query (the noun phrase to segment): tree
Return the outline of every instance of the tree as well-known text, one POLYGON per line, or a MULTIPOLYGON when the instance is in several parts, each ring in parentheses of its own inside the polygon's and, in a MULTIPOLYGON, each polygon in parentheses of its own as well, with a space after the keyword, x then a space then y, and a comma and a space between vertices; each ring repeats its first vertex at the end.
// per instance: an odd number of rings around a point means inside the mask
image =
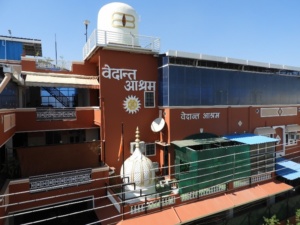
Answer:
MULTIPOLYGON (((276 215, 274 215, 270 218, 268 218, 264 217, 264 222, 266 222, 262 225, 275 225, 280 224, 279 219, 276 218, 276 215)), ((296 224, 294 225, 300 225, 300 209, 297 209, 295 215, 295 220, 296 224)), ((293 225, 288 219, 286 222, 286 225, 293 225)))
POLYGON ((264 217, 264 222, 266 222, 262 225, 276 225, 280 224, 279 219, 276 218, 276 215, 274 215, 270 218, 268 218, 264 217))
POLYGON ((300 209, 297 209, 296 212, 295 217, 296 225, 300 225, 300 209))

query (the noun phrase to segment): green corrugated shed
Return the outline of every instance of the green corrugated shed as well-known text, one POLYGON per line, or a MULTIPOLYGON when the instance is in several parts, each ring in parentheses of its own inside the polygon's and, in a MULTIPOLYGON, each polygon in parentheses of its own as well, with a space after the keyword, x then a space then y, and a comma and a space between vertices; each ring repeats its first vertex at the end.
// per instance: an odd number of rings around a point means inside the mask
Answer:
POLYGON ((246 177, 250 177, 250 146, 242 144, 223 138, 211 138, 207 139, 199 139, 176 141, 172 142, 175 149, 175 168, 176 178, 179 182, 179 188, 181 194, 206 188, 217 185, 217 184, 226 183, 235 179, 246 177))

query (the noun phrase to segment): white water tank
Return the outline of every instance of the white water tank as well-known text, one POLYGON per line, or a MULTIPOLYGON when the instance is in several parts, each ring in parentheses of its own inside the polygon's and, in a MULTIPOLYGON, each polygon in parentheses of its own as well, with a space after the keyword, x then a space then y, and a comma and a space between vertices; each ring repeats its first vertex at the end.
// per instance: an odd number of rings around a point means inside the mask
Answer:
POLYGON ((129 45, 133 45, 138 46, 138 38, 136 37, 138 34, 138 16, 134 8, 127 4, 118 2, 114 2, 105 5, 99 10, 98 15, 98 22, 97 26, 98 32, 98 42, 105 44, 114 44, 129 45))

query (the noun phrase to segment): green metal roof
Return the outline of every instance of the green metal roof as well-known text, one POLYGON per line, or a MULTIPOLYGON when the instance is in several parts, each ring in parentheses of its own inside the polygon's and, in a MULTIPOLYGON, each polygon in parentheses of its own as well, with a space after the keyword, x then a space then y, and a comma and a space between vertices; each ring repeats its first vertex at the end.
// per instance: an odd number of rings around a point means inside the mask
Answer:
POLYGON ((220 137, 216 137, 218 138, 201 139, 195 139, 183 140, 179 140, 171 142, 171 143, 180 148, 184 147, 193 146, 203 145, 207 144, 218 143, 230 142, 230 140, 220 137))

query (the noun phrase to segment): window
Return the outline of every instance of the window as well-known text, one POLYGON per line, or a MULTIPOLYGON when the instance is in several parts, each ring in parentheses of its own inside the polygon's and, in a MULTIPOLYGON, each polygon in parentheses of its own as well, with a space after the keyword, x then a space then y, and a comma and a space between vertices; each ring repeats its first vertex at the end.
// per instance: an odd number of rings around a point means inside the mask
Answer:
POLYGON ((72 143, 81 143, 85 141, 85 130, 70 130, 69 133, 69 142, 72 143))
POLYGON ((274 153, 275 151, 275 147, 274 143, 270 142, 271 143, 266 143, 267 145, 266 153, 274 153))
POLYGON ((274 153, 270 153, 272 154, 266 154, 265 156, 266 162, 265 160, 266 164, 266 172, 270 172, 274 170, 274 164, 275 166, 274 161, 275 163, 274 157, 275 159, 274 153))
MULTIPOLYGON (((17 108, 18 106, 18 99, 19 101, 18 92, 18 86, 13 82, 9 82, 5 88, 3 90, 0 95, 0 108, 17 108)), ((4 78, 4 74, 2 72, 2 67, 0 67, 0 84, 4 78)))
POLYGON ((290 133, 286 133, 286 145, 296 145, 298 140, 299 140, 299 134, 296 132, 288 132, 290 133))
POLYGON ((75 107, 77 103, 76 104, 77 89, 73 88, 62 88, 48 87, 45 87, 41 88, 41 102, 42 106, 55 107, 75 107))
POLYGON ((154 96, 155 96, 154 92, 144 92, 144 107, 147 108, 151 108, 155 107, 155 101, 154 96))
POLYGON ((156 147, 155 143, 148 143, 147 145, 146 143, 146 148, 145 155, 148 156, 152 156, 156 155, 156 147))
MULTIPOLYGON (((159 89, 162 94, 159 95, 159 106, 186 106, 217 105, 239 105, 280 104, 297 104, 300 91, 299 88, 300 80, 292 81, 294 76, 287 77, 282 75, 270 76, 264 73, 270 68, 261 68, 244 65, 248 71, 240 71, 236 70, 233 74, 231 70, 219 67, 220 62, 213 62, 198 60, 199 67, 184 65, 180 65, 164 64, 159 70, 159 89), (224 91, 225 95, 220 98, 214 95, 220 90, 224 91), (272 90, 274 86, 280 86, 280 90, 278 90, 276 96, 272 90), (296 93, 285 97, 281 98, 284 94, 289 92, 296 93), (267 83, 272 83, 269 88, 263 86, 267 83), (214 66, 220 68, 212 68, 214 66), (210 68, 204 68, 207 66, 210 68)), ((170 59, 169 60, 182 60, 178 58, 170 59)))
POLYGON ((59 144, 61 140, 61 132, 59 131, 47 131, 46 133, 45 131, 46 137, 46 145, 59 144))
POLYGON ((251 150, 253 151, 251 155, 250 161, 251 165, 251 175, 256 175, 268 172, 274 171, 275 162, 274 158, 275 156, 274 151, 275 153, 275 143, 271 142, 269 143, 265 143, 253 145, 251 145, 251 150), (257 148, 257 150, 254 149, 257 148))

